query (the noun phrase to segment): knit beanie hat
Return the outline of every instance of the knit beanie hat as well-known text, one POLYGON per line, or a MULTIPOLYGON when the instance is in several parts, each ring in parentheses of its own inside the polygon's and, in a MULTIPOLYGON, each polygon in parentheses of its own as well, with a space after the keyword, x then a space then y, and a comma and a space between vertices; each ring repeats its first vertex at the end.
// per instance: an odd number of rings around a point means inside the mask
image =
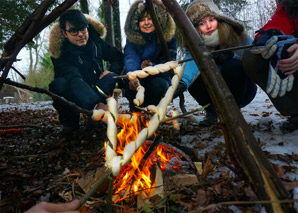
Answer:
MULTIPOLYGON (((144 44, 144 40, 140 32, 139 23, 146 9, 146 5, 143 0, 136 0, 131 6, 128 13, 125 24, 125 31, 128 42, 129 41, 133 43, 140 44, 144 44)), ((156 14, 167 42, 171 40, 175 33, 176 26, 174 21, 168 12, 167 12, 165 7, 161 1, 157 0, 153 0, 153 4, 154 8, 156 14)))
POLYGON ((201 19, 207 16, 214 16, 218 21, 222 21, 227 23, 231 25, 237 33, 241 33, 245 30, 242 24, 230 18, 225 15, 223 15, 219 9, 213 1, 214 0, 196 0, 192 2, 191 2, 187 8, 186 13, 189 18, 195 27, 197 27, 201 19))

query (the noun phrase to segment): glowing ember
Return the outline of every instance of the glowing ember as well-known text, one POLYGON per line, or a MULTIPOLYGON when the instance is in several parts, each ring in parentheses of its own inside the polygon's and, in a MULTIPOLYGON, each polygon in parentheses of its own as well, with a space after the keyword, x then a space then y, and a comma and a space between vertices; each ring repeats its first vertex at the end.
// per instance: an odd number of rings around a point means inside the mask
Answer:
MULTIPOLYGON (((120 173, 117 176, 114 181, 114 195, 118 195, 116 202, 125 199, 128 195, 132 193, 134 194, 142 190, 148 195, 149 195, 152 184, 152 181, 150 169, 157 161, 163 171, 172 158, 183 157, 176 152, 170 148, 163 145, 159 145, 155 151, 151 155, 144 166, 140 169, 140 164, 142 160, 144 155, 150 146, 151 142, 146 141, 135 153, 131 159, 131 162, 121 167, 120 173)), ((137 137, 139 133, 143 128, 148 126, 148 120, 144 116, 139 113, 133 113, 134 119, 131 120, 127 119, 118 120, 117 124, 122 129, 117 135, 117 145, 116 150, 117 154, 123 154, 124 147, 132 141, 136 141, 137 137)), ((173 168, 178 170, 180 166, 173 166, 173 168)))

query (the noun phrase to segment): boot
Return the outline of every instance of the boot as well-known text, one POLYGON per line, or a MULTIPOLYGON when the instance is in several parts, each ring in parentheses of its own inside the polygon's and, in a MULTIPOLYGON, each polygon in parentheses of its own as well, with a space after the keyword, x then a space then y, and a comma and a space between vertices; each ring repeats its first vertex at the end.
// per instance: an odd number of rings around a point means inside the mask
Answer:
POLYGON ((212 105, 211 105, 205 109, 206 113, 206 115, 204 119, 200 122, 199 121, 199 125, 205 127, 209 127, 213 124, 218 122, 218 117, 215 107, 212 105))
POLYGON ((280 129, 287 132, 291 132, 295 130, 298 130, 298 115, 292 115, 294 116, 290 116, 290 117, 287 121, 283 122, 280 128, 282 128, 280 129))

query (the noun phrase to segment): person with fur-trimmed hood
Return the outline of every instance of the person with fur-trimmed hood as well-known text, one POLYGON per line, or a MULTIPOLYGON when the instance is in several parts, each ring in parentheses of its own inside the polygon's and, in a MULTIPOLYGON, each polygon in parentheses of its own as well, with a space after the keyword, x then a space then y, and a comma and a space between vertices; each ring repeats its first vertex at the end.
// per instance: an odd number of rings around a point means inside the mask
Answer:
MULTIPOLYGON (((126 43, 124 50, 124 55, 125 73, 132 71, 140 70, 148 66, 153 66, 157 64, 161 64, 166 62, 164 58, 163 51, 158 39, 156 32, 145 3, 141 0, 137 0, 130 7, 125 23, 126 43)), ((140 83, 145 89, 144 102, 141 106, 143 107, 152 104, 157 105, 164 96, 170 84, 170 78, 168 72, 140 79, 140 83)), ((166 10, 163 4, 158 0, 153 0, 153 5, 162 29, 170 53, 170 57, 174 60, 176 59, 176 40, 174 36, 175 32, 175 24, 172 18, 166 10)), ((136 90, 137 86, 134 81, 126 81, 126 97, 129 101, 131 111, 135 111, 133 100, 136 95, 136 90)))
MULTIPOLYGON (((104 41, 103 38, 106 34, 106 30, 103 24, 87 15, 85 15, 78 10, 72 9, 62 14, 59 20, 51 29, 49 41, 49 48, 54 68, 55 76, 53 82, 49 85, 50 91, 61 96, 70 101, 83 108, 90 110, 97 108, 107 109, 106 102, 106 98, 98 91, 97 86, 107 95, 111 95, 115 86, 116 81, 113 76, 120 74, 123 68, 123 54, 118 50, 104 41), (109 69, 105 71, 103 64, 103 60, 110 63, 109 69)), ((55 100, 52 105, 59 111, 59 119, 63 127, 62 134, 67 134, 71 133, 79 128, 79 121, 80 117, 78 113, 68 106, 55 100)), ((95 124, 89 116, 88 120, 90 124, 95 124)))
MULTIPOLYGON (((201 37, 205 45, 210 51, 233 47, 241 45, 248 45, 253 41, 244 31, 243 25, 222 14, 212 0, 195 0, 189 4, 185 12, 193 24, 201 37)), ((217 65, 219 70, 233 95, 239 107, 243 107, 250 103, 255 97, 257 89, 256 85, 245 75, 241 62, 242 50, 233 51, 213 54, 213 58, 217 65)), ((205 85, 202 77, 195 62, 193 60, 186 63, 184 70, 184 75, 175 94, 174 98, 187 89, 194 99, 201 105, 211 104, 212 105, 206 108, 206 116, 199 124, 202 126, 210 126, 214 123, 218 122, 218 116, 205 85)), ((185 52, 185 59, 192 58, 192 57, 187 49, 185 52)))
POLYGON ((283 122, 280 127, 284 131, 291 131, 298 130, 298 46, 297 42, 298 34, 298 0, 278 0, 277 7, 271 19, 263 26, 261 30, 257 31, 254 42, 257 45, 250 50, 245 51, 243 58, 243 62, 246 74, 264 90, 277 110, 284 116, 288 116, 288 120, 283 122))

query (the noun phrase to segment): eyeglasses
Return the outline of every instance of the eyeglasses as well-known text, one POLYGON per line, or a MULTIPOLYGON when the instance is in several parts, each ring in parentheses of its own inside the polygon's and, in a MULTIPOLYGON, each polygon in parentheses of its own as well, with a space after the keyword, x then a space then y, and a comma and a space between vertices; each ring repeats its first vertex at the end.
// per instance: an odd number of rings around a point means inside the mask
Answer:
POLYGON ((76 28, 68 30, 65 29, 65 31, 70 33, 70 35, 75 36, 77 36, 80 31, 82 34, 86 34, 88 31, 88 26, 86 26, 80 29, 76 29, 76 28))

